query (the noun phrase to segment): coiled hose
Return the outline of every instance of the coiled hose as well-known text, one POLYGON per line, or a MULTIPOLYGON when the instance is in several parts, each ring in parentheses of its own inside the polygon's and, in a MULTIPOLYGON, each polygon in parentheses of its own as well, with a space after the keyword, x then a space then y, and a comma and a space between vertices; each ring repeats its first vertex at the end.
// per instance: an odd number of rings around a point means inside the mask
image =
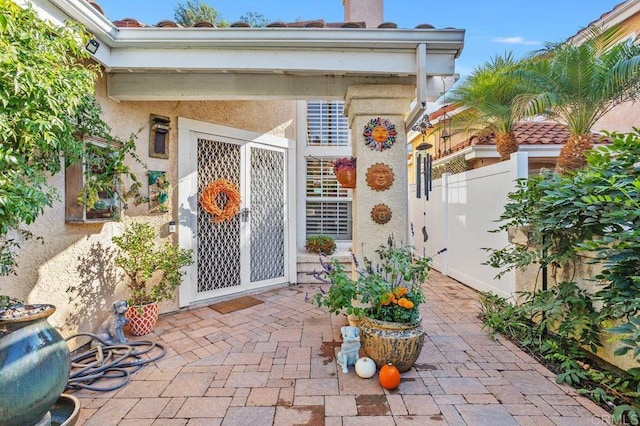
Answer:
POLYGON ((136 372, 146 364, 153 362, 163 357, 166 353, 166 348, 160 343, 148 341, 131 341, 121 344, 109 344, 93 333, 79 333, 68 337, 66 341, 82 336, 87 336, 100 343, 86 351, 73 355, 71 361, 71 371, 66 390, 76 390, 83 389, 106 392, 118 389, 126 385, 130 379, 130 375, 136 372), (107 386, 95 386, 94 384, 102 379, 121 379, 115 384, 107 386))

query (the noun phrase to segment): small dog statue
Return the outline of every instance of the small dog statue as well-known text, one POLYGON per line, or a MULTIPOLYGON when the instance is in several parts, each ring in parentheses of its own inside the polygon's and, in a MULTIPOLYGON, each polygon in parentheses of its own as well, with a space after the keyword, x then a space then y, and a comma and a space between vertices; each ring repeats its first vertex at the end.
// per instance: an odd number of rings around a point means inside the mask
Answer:
POLYGON ((124 315, 127 310, 127 304, 126 300, 118 300, 113 303, 111 315, 100 325, 96 334, 101 340, 110 345, 124 343, 128 341, 124 335, 123 328, 129 320, 124 315))
POLYGON ((341 349, 337 356, 337 362, 342 368, 342 373, 348 373, 348 365, 354 365, 359 358, 359 350, 361 345, 360 340, 360 332, 359 328, 351 326, 342 326, 341 331, 343 342, 341 349))

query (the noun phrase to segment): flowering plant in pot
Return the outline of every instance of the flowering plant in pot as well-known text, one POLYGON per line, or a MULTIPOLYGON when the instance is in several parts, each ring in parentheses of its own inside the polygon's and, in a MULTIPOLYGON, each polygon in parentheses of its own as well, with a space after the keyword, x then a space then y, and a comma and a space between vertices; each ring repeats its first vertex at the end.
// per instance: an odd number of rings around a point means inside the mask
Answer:
MULTIPOLYGON (((419 307, 426 300, 422 286, 428 276, 432 258, 416 256, 412 247, 395 247, 392 243, 388 247, 382 246, 376 251, 378 257, 373 261, 365 258, 363 269, 357 269, 357 278, 353 280, 335 258, 325 262, 321 259, 322 271, 315 273, 316 278, 331 284, 327 290, 315 295, 314 300, 318 305, 326 307, 333 313, 344 313, 362 318, 361 329, 362 346, 368 356, 374 360, 379 368, 391 361, 401 372, 410 369, 421 350, 424 338, 419 307), (390 339, 384 337, 393 335, 400 338, 390 339)), ((356 268, 358 264, 354 256, 356 268)))
POLYGON ((333 169, 335 174, 338 181, 343 187, 348 188, 355 188, 356 178, 356 157, 346 157, 344 158, 339 158, 333 161, 333 169))
POLYGON ((157 302, 174 299, 174 291, 181 283, 182 278, 185 273, 182 268, 193 263, 193 251, 167 241, 161 244, 156 241, 157 233, 149 223, 134 222, 126 227, 122 235, 113 237, 112 240, 119 250, 114 263, 123 270, 128 278, 127 285, 131 292, 131 296, 128 300, 129 308, 127 315, 130 321, 131 334, 136 335, 148 334, 152 330, 158 315, 157 302), (142 316, 148 312, 152 317, 138 320, 137 316, 142 316))

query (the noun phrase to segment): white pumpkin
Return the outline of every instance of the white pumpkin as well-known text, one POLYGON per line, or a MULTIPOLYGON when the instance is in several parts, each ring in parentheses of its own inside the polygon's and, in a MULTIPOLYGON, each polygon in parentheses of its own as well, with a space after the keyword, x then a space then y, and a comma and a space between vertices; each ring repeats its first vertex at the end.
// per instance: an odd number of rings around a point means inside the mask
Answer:
POLYGON ((374 376, 376 372, 376 366, 375 362, 371 359, 367 357, 360 357, 355 364, 355 371, 358 376, 366 379, 370 378, 374 376))

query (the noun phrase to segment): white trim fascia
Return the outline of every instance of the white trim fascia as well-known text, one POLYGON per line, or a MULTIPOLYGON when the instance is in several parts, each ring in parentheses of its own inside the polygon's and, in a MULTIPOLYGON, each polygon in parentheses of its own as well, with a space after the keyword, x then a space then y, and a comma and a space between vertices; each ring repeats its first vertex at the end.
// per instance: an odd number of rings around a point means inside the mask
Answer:
POLYGON ((117 38, 118 30, 106 17, 98 12, 94 7, 84 0, 49 0, 70 17, 79 22, 89 31, 108 45, 112 46, 115 39, 117 38))
MULTIPOLYGON (((148 28, 119 28, 114 38, 115 46, 125 48, 140 47, 149 48, 161 44, 163 48, 181 48, 187 45, 192 48, 203 47, 209 48, 214 47, 266 47, 284 49, 288 48, 313 47, 324 49, 329 48, 354 48, 359 50, 388 48, 393 50, 404 49, 413 55, 420 44, 426 44, 427 51, 444 51, 453 53, 458 57, 462 49, 465 30, 461 29, 422 30, 410 29, 385 29, 309 28, 148 28)), ((374 52, 379 55, 385 52, 374 52)))
MULTIPOLYGON (((640 0, 628 0, 623 3, 616 6, 616 8, 605 14, 605 16, 589 24, 588 28, 598 27, 609 28, 615 25, 617 25, 629 19, 640 11, 640 0)), ((579 44, 585 40, 585 29, 583 29, 567 39, 568 44, 569 43, 579 44)))
MULTIPOLYGON (((371 56, 370 64, 396 62, 387 60, 380 61, 380 55, 387 57, 391 53, 402 53, 410 55, 413 66, 412 75, 418 71, 415 65, 417 47, 425 44, 428 62, 434 56, 448 55, 452 60, 460 56, 464 43, 465 30, 452 28, 438 29, 426 29, 310 28, 158 28, 154 27, 136 28, 117 28, 104 16, 100 14, 85 0, 49 0, 64 13, 84 25, 100 42, 112 48, 112 55, 106 59, 105 67, 112 68, 112 57, 117 53, 122 57, 128 49, 147 49, 147 52, 157 52, 166 60, 167 49, 242 49, 262 49, 295 50, 306 49, 325 55, 332 49, 336 49, 337 54, 345 51, 368 52, 371 56)), ((246 69, 251 70, 254 65, 249 64, 246 69)), ((121 62, 120 66, 126 69, 126 64, 121 62)), ((136 55, 127 55, 134 59, 136 55)), ((254 61, 259 66, 261 61, 254 61)))

